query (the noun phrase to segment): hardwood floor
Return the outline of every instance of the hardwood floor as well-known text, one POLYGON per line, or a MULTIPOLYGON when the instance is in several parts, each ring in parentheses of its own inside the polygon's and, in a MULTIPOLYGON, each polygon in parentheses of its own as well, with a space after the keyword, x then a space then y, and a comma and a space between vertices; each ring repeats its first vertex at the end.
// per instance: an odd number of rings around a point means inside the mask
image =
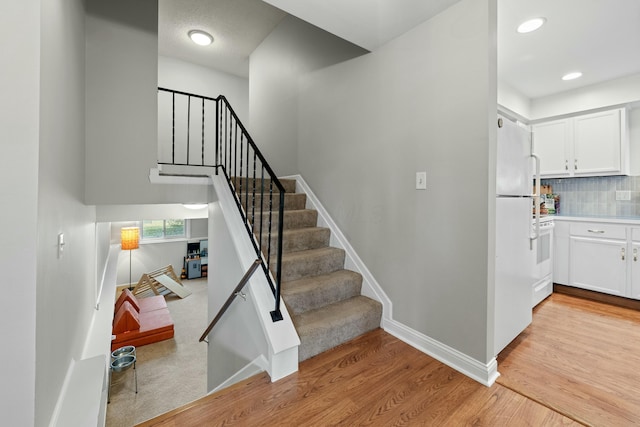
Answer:
POLYGON ((402 342, 381 330, 376 330, 346 344, 301 363, 299 372, 273 384, 265 373, 141 424, 141 426, 161 426, 276 425, 280 426, 371 425, 418 425, 545 426, 568 425, 621 426, 640 424, 640 370, 635 369, 640 361, 640 312, 564 295, 555 294, 535 309, 534 323, 499 356, 499 369, 502 375, 491 388, 485 387, 402 342))
POLYGON ((499 355, 498 364, 501 375, 497 382, 518 392, 583 424, 597 426, 619 426, 640 425, 640 330, 640 311, 633 310, 562 294, 555 293, 534 311, 534 323, 528 328, 499 355))

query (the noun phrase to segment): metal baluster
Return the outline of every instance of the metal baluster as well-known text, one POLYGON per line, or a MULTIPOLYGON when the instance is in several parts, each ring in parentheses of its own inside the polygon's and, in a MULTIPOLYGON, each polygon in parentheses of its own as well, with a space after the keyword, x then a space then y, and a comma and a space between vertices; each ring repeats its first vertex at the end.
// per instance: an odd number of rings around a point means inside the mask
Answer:
POLYGON ((205 155, 205 101, 203 97, 202 99, 202 115, 201 134, 202 138, 201 141, 201 163, 203 167, 205 164, 205 159, 204 161, 205 155))
POLYGON ((272 210, 273 188, 273 180, 271 177, 269 184, 269 198, 268 215, 269 215, 268 219, 267 242, 267 269, 271 268, 270 267, 271 243, 272 221, 272 210))
POLYGON ((187 149, 186 164, 189 165, 190 163, 189 159, 190 155, 190 112, 191 100, 191 96, 188 96, 188 100, 187 98, 188 103, 187 114, 188 112, 187 123, 187 149))
MULTIPOLYGON (((251 216, 252 230, 255 234, 255 204, 256 196, 255 198, 256 182, 256 153, 254 149, 253 154, 254 152, 253 159, 253 174, 252 197, 252 211, 251 216)), ((261 198, 261 202, 262 204, 262 200, 261 198)))
MULTIPOLYGON (((264 211, 263 207, 264 203, 262 202, 260 205, 260 213, 259 240, 259 244, 261 252, 262 252, 262 248, 263 246, 262 241, 263 231, 264 215, 264 211)), ((260 199, 264 201, 264 173, 265 171, 264 166, 261 165, 261 174, 260 195, 260 199)))
MULTIPOLYGON (((221 127, 219 123, 220 119, 219 112, 219 106, 220 100, 218 99, 215 104, 216 106, 216 114, 215 118, 216 122, 216 128, 215 133, 216 131, 215 142, 215 159, 214 164, 217 166, 220 164, 220 157, 219 146, 221 138, 220 139, 219 131, 221 127)), ((218 166, 214 169, 217 176, 218 174, 218 166)))
POLYGON ((175 93, 172 93, 172 164, 175 164, 175 93))

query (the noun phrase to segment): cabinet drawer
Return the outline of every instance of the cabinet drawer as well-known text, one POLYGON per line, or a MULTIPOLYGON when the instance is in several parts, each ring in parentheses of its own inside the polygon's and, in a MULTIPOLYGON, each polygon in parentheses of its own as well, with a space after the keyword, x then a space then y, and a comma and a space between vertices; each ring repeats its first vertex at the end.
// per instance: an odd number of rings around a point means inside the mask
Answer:
POLYGON ((577 236, 597 238, 620 239, 626 239, 626 227, 620 225, 596 223, 588 223, 572 223, 570 226, 570 235, 577 236))
POLYGON ((640 241, 640 228, 632 228, 631 231, 631 240, 634 241, 640 241))

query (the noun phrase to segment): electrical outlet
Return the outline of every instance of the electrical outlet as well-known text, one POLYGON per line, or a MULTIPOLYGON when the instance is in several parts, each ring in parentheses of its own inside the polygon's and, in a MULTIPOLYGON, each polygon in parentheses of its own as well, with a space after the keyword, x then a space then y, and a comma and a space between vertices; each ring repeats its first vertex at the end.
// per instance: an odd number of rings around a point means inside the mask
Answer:
POLYGON ((616 201, 629 201, 630 199, 630 191, 616 191, 616 201))
POLYGON ((416 189, 422 190, 426 190, 426 172, 417 172, 416 175, 416 189))

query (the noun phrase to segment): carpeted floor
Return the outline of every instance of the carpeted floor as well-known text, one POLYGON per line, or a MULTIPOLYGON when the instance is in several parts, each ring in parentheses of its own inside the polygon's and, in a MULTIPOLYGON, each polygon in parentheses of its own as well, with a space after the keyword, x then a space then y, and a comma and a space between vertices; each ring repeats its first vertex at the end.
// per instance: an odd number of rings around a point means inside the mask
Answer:
POLYGON ((137 360, 136 367, 139 393, 135 394, 134 370, 130 369, 120 373, 113 373, 111 385, 111 400, 107 407, 106 427, 130 427, 202 397, 206 394, 206 357, 207 345, 197 341, 207 325, 207 278, 182 281, 192 294, 183 300, 173 295, 165 297, 174 323, 175 337, 171 339, 137 348, 137 360))

